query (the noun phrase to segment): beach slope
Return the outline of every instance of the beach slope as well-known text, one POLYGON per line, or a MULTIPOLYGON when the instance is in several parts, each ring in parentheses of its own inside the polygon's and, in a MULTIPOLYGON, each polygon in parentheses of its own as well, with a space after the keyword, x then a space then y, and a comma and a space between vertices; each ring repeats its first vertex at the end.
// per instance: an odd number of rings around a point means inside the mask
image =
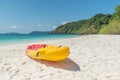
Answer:
POLYGON ((43 43, 57 45, 65 45, 70 47, 70 54, 68 58, 64 60, 59 62, 39 61, 33 60, 27 57, 25 53, 26 47, 29 45, 34 44, 32 43, 15 44, 9 45, 4 45, 0 47, 0 80, 120 80, 120 35, 85 35, 87 36, 82 36, 74 38, 69 38, 57 40, 45 41, 35 42, 35 44, 38 43, 43 43))

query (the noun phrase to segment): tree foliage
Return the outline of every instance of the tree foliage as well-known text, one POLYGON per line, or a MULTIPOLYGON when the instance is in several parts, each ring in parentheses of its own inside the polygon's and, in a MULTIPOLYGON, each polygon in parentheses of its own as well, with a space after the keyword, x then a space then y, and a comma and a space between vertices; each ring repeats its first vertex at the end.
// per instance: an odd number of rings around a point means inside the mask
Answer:
POLYGON ((120 16, 120 5, 117 5, 115 9, 115 12, 119 18, 120 16))
POLYGON ((120 34, 120 23, 119 25, 120 17, 120 5, 117 5, 115 9, 115 13, 113 15, 107 14, 97 14, 91 18, 86 20, 82 20, 68 23, 63 25, 58 26, 52 33, 56 33, 71 34, 95 34, 99 33, 110 34, 108 33, 113 34, 120 34))
POLYGON ((113 15, 113 19, 118 20, 116 21, 120 22, 120 5, 117 5, 115 8, 115 13, 113 15))
POLYGON ((53 31, 53 33, 60 33, 67 34, 65 33, 74 34, 96 34, 99 30, 101 27, 101 25, 106 24, 110 23, 109 22, 109 18, 112 16, 108 14, 106 15, 102 14, 98 14, 93 17, 87 20, 82 20, 74 22, 69 23, 62 25, 55 29, 57 30, 53 31))

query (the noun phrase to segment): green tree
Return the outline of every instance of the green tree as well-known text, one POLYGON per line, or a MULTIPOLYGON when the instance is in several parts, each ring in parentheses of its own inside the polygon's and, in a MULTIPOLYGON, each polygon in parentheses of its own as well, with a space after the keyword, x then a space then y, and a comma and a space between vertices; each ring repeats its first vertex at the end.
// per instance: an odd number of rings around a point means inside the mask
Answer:
POLYGON ((95 34, 99 33, 104 34, 120 34, 120 5, 117 5, 115 8, 115 13, 111 15, 109 14, 100 14, 102 13, 97 14, 89 19, 85 20, 76 21, 72 22, 62 25, 61 25, 52 32, 54 33, 61 33, 65 34, 63 33, 67 34, 65 33, 69 34, 67 33, 72 34, 95 34))
POLYGON ((115 14, 113 14, 113 18, 118 21, 120 21, 120 5, 117 5, 115 8, 115 14))
POLYGON ((117 5, 115 8, 115 12, 120 18, 120 5, 117 5))

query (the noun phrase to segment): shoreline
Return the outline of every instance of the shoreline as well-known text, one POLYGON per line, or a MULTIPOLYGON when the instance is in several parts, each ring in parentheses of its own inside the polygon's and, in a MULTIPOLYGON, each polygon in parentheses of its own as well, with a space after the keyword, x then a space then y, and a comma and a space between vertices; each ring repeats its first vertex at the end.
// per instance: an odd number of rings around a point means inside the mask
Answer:
MULTIPOLYGON (((66 39, 69 38, 67 39, 71 38, 75 38, 80 36, 84 36, 82 35, 65 35, 65 37, 63 36, 64 37, 61 36, 56 38, 55 35, 52 35, 52 38, 47 38, 49 37, 43 38, 38 37, 40 38, 34 38, 28 39, 30 38, 26 39, 21 40, 23 39, 19 39, 15 41, 16 40, 5 41, 1 41, 0 43, 2 46, 7 45, 21 44, 25 44, 28 43, 26 44, 39 42, 49 41, 62 39, 66 39)), ((46 36, 46 35, 45 34, 45 36, 46 36)))
POLYGON ((3 80, 48 80, 48 79, 55 80, 100 80, 119 80, 120 78, 120 35, 84 35, 86 36, 82 36, 73 38, 66 38, 58 40, 43 41, 31 43, 25 43, 15 44, 0 46, 0 79, 3 80), (28 45, 34 44, 38 44, 37 43, 47 44, 60 45, 65 45, 69 47, 70 47, 70 54, 68 58, 63 61, 58 62, 40 61, 33 60, 29 58, 25 55, 25 51, 28 45))

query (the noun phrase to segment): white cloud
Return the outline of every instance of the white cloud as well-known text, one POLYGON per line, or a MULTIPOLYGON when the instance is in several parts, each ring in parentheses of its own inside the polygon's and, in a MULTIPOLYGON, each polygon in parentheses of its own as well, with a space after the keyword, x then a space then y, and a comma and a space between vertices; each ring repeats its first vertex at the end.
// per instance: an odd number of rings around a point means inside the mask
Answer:
POLYGON ((51 25, 46 25, 49 26, 51 25))
POLYGON ((41 26, 41 24, 38 24, 38 26, 41 26))
POLYGON ((57 28, 57 26, 52 26, 53 29, 57 28))
POLYGON ((38 24, 37 26, 41 27, 46 26, 50 27, 52 25, 44 24, 38 24))
POLYGON ((17 26, 12 26, 9 28, 13 29, 17 29, 19 27, 17 26))
POLYGON ((65 21, 61 23, 63 25, 68 23, 68 21, 65 21))

